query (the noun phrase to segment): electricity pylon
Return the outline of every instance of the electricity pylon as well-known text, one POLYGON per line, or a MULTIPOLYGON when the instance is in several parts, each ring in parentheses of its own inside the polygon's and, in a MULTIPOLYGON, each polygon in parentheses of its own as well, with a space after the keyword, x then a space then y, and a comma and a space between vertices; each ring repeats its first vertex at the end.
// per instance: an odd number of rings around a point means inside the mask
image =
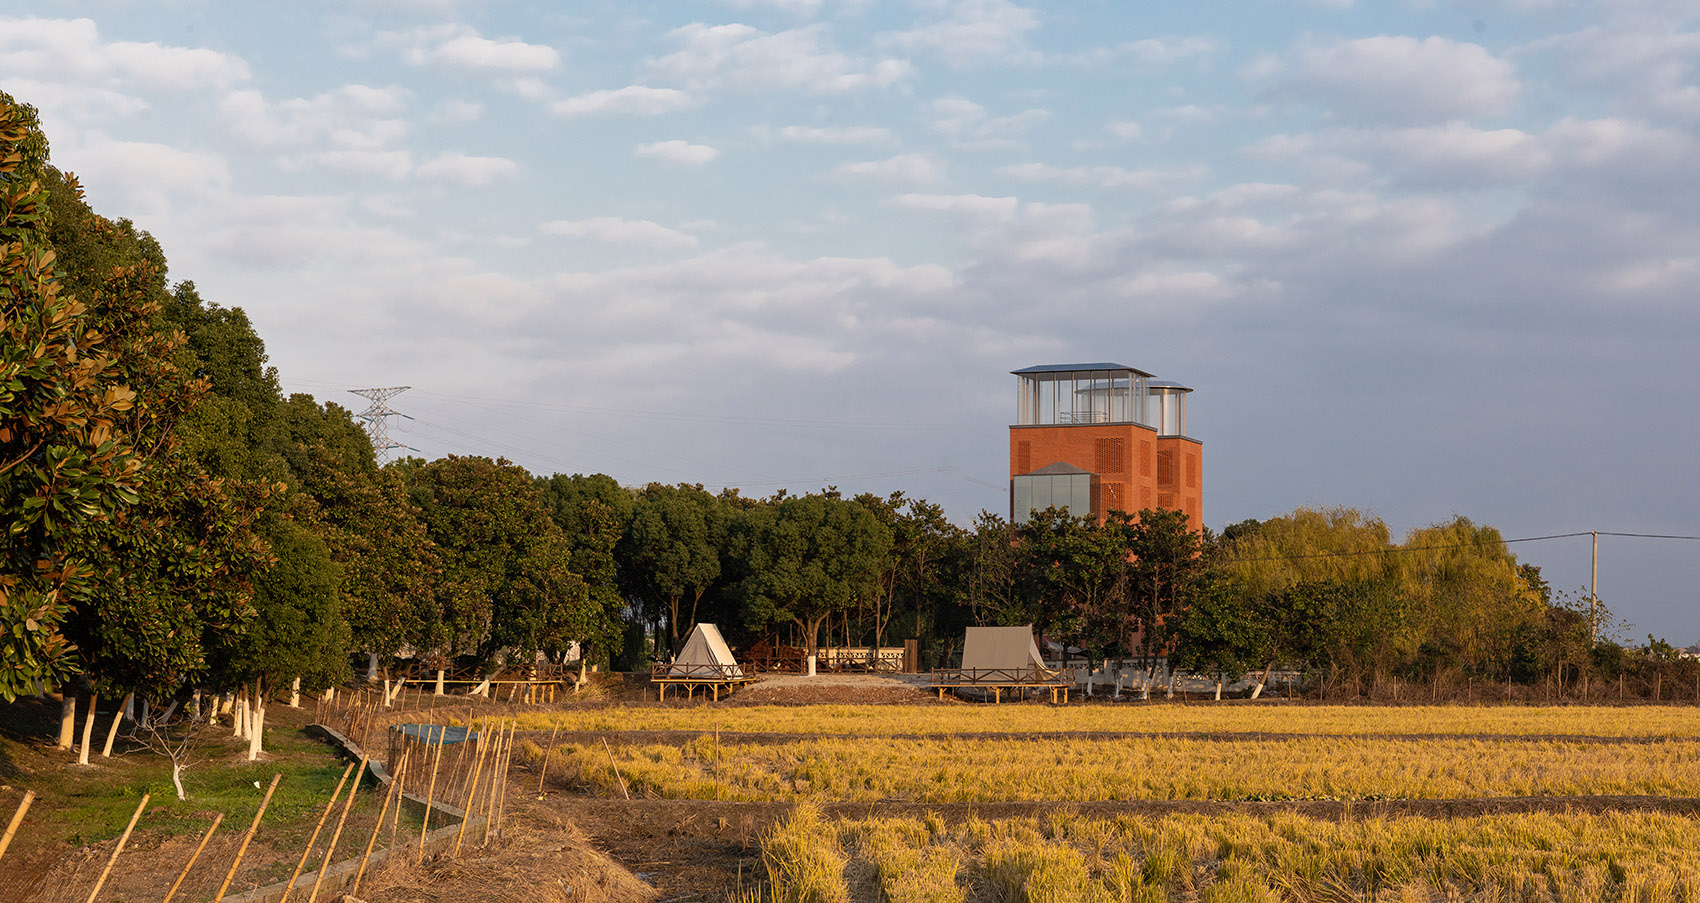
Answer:
POLYGON ((377 462, 381 465, 387 462, 389 452, 395 449, 417 450, 389 438, 387 418, 393 416, 408 417, 386 405, 388 400, 411 388, 409 385, 348 390, 353 394, 367 398, 371 403, 366 410, 356 415, 364 424, 373 446, 377 462))

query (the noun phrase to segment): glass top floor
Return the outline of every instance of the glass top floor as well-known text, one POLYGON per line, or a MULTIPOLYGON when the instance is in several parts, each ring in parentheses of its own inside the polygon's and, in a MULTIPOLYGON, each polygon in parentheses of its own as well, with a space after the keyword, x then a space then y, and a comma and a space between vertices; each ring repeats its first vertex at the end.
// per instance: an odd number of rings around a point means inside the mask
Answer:
POLYGON ((1012 372, 1018 377, 1017 426, 1128 423, 1152 426, 1146 414, 1151 374, 1128 366, 1110 363, 1043 365, 1012 372))

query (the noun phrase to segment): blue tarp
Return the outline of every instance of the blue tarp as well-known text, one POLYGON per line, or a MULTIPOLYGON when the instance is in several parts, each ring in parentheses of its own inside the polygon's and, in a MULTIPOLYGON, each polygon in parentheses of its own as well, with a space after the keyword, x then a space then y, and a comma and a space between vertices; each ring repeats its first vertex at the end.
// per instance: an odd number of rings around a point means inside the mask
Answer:
POLYGON ((476 739, 478 735, 469 731, 468 727, 447 726, 428 724, 401 724, 392 728, 411 738, 422 740, 430 744, 438 743, 440 734, 444 745, 464 742, 470 739, 476 739))

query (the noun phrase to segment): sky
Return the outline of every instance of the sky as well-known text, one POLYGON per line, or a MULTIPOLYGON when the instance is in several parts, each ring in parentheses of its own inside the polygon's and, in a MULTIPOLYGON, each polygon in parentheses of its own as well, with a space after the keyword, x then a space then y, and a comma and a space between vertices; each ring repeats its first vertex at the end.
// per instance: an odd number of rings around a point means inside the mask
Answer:
MULTIPOLYGON (((1115 361, 1191 386, 1189 433, 1204 443, 1204 521, 1213 528, 1308 507, 1358 506, 1403 532, 1461 514, 1516 538, 1585 531, 1700 535, 1700 176, 1700 3, 1695 0, 1263 0, 1017 4, 1008 0, 727 0, 546 3, 446 0, 257 3, 0 0, 0 88, 39 108, 56 166, 77 173, 96 211, 133 220, 162 242, 175 278, 252 317, 286 389, 361 410, 349 388, 401 386, 390 434, 417 453, 504 456, 539 474, 605 472, 628 484, 691 482, 758 495, 823 488, 924 496, 964 524, 983 508, 1005 513, 1016 368, 1045 363, 1115 361)), ((1700 543, 1602 537, 1599 596, 1642 637, 1700 641, 1700 543)), ((1589 582, 1587 537, 1513 545, 1560 590, 1589 582)))

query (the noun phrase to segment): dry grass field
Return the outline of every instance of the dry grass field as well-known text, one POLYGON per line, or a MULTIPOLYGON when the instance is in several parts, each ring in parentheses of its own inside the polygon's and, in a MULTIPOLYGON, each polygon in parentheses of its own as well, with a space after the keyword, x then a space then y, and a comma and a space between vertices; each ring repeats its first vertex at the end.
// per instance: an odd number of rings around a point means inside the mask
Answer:
POLYGON ((1397 707, 1276 705, 619 706, 527 714, 521 752, 533 772, 548 758, 550 792, 583 799, 634 799, 622 813, 653 811, 685 824, 700 815, 720 821, 782 801, 792 807, 755 831, 760 868, 729 895, 741 903, 1105 901, 1700 901, 1700 715, 1692 707, 1397 707))

